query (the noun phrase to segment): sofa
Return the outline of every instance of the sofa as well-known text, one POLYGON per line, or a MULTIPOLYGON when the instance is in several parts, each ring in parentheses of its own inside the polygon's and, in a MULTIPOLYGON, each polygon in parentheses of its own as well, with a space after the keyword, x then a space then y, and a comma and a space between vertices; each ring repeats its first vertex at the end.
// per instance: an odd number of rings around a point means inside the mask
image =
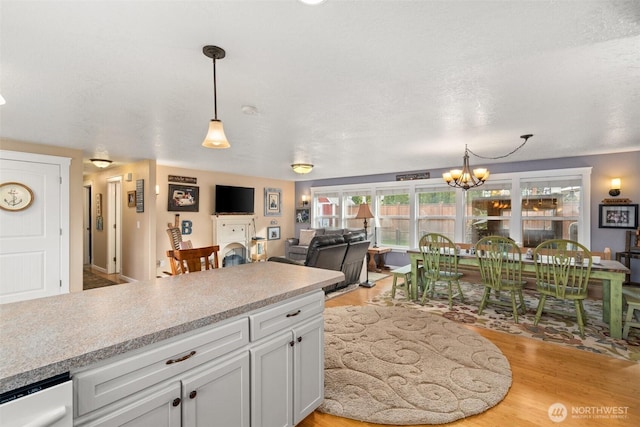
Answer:
POLYGON ((308 248, 311 241, 315 236, 332 235, 342 235, 350 232, 354 233, 359 232, 364 232, 364 229, 353 229, 331 228, 311 228, 300 230, 300 234, 298 238, 287 238, 285 241, 285 257, 292 260, 300 261, 304 261, 306 258, 308 248))
POLYGON ((314 236, 309 243, 304 261, 300 260, 295 260, 283 257, 270 257, 269 261, 286 263, 311 267, 322 268, 337 271, 342 271, 345 276, 345 281, 322 288, 327 293, 343 288, 350 284, 359 282, 363 264, 365 260, 370 241, 365 239, 364 231, 355 233, 339 234, 326 234, 314 236))

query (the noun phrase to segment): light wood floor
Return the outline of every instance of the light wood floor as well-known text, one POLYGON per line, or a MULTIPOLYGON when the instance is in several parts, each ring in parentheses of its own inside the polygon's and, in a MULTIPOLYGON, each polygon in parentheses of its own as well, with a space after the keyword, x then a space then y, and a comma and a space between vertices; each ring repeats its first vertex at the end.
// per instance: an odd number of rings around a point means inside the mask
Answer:
MULTIPOLYGON (((493 342, 498 346, 510 362, 513 375, 513 384, 504 400, 496 406, 481 414, 448 424, 452 426, 604 426, 640 426, 640 363, 629 362, 570 348, 484 329, 467 326, 493 342), (602 418, 573 418, 572 410, 586 411, 609 410, 615 407, 627 412, 627 419, 602 418), (547 415, 548 407, 557 402, 562 403, 567 407, 569 414, 565 420, 559 423, 552 422, 547 415)), ((377 282, 373 289, 362 288, 327 301, 326 307, 346 305, 364 305, 368 299, 391 288, 391 277, 377 282)), ((365 427, 378 425, 314 412, 301 422, 297 427, 365 427)))

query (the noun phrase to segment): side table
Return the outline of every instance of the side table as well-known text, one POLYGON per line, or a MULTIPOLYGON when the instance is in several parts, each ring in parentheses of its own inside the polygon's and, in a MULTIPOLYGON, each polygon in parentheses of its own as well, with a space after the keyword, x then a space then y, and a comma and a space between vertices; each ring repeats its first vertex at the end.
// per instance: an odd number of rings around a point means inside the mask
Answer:
POLYGON ((385 253, 391 252, 391 248, 387 247, 369 247, 368 250, 368 270, 371 271, 379 272, 385 268, 385 253), (376 254, 378 258, 376 263, 376 254))

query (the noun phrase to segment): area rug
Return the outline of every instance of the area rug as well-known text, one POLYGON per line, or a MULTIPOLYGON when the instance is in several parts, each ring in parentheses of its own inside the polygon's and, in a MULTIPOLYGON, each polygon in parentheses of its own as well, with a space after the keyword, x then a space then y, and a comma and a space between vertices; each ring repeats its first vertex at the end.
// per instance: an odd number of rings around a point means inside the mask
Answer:
POLYGON ((108 286, 116 285, 117 283, 114 282, 99 276, 85 269, 83 271, 83 290, 93 289, 108 286))
MULTIPOLYGON (((406 300, 403 290, 397 290, 395 299, 391 298, 390 291, 384 292, 367 303, 377 306, 389 306, 411 308, 435 314, 456 322, 530 338, 631 361, 640 362, 640 330, 632 328, 628 340, 610 338, 608 325, 602 321, 602 301, 588 299, 583 304, 588 317, 585 327, 585 339, 581 338, 575 316, 575 311, 572 305, 551 298, 547 299, 546 308, 567 312, 566 316, 544 312, 538 326, 534 326, 535 313, 538 303, 537 293, 533 290, 525 290, 524 295, 528 313, 518 316, 519 324, 514 323, 511 308, 491 304, 478 316, 478 309, 482 297, 483 285, 461 281, 461 285, 466 303, 454 299, 453 309, 449 309, 447 298, 427 300, 424 306, 406 300)), ((508 295, 504 292, 502 296, 506 300, 508 295)))
POLYGON ((396 425, 442 424, 483 412, 499 403, 507 393, 512 383, 511 369, 507 359, 493 343, 476 333, 442 317, 403 307, 342 306, 325 309, 325 400, 318 410, 334 415, 372 423, 396 425))

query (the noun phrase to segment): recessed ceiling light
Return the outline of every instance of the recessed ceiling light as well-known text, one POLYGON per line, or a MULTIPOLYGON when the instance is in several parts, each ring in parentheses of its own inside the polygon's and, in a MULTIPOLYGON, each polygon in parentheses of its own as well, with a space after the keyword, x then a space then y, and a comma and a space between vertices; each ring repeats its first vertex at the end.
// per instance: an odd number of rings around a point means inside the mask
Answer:
POLYGON ((325 2, 327 0, 298 0, 302 3, 308 5, 318 5, 325 2))

